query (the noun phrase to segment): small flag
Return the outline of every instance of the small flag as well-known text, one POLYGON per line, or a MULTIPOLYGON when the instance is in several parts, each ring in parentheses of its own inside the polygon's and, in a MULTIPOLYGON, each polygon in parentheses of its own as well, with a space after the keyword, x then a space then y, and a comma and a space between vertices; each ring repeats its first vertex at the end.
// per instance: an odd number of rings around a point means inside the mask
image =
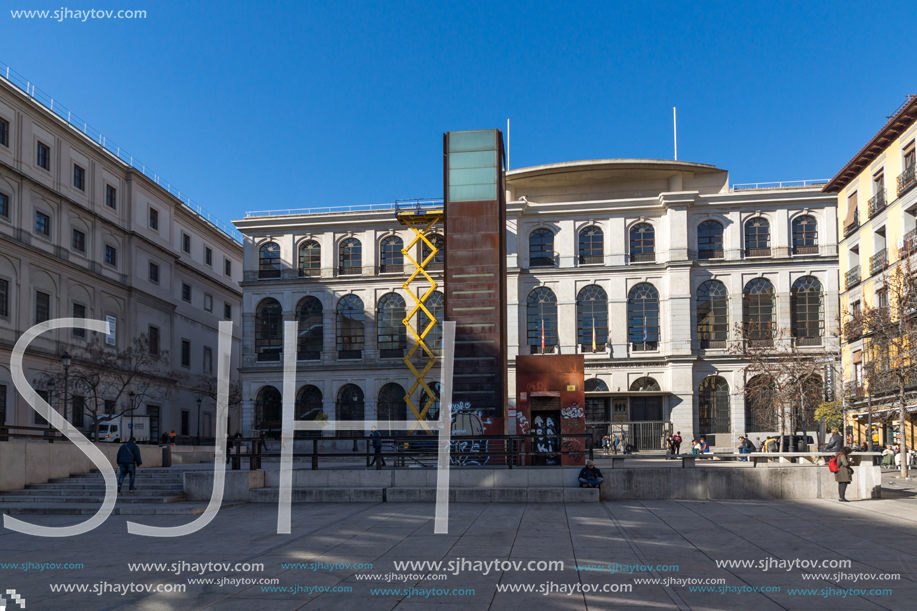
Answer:
POLYGON ((593 316, 592 321, 592 352, 595 353, 596 351, 596 338, 595 321, 593 316))
POLYGON ((647 331, 646 318, 644 315, 643 322, 643 342, 645 343, 647 340, 647 331))
POLYGON ((544 320, 543 318, 542 323, 541 345, 542 353, 544 353, 545 349, 545 333, 544 320))

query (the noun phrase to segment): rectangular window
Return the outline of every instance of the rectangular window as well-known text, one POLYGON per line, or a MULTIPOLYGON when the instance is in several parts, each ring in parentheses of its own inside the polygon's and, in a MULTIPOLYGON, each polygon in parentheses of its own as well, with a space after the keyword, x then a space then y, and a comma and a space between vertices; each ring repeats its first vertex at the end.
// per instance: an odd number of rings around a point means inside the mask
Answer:
POLYGON ((208 374, 212 373, 212 349, 209 347, 204 347, 203 356, 203 371, 208 374))
POLYGON ((50 295, 36 290, 35 315, 35 323, 38 324, 46 321, 50 319, 50 295))
POLYGON ((213 312, 213 299, 211 295, 205 293, 204 300, 204 309, 209 312, 213 312))
POLYGON ((227 320, 232 320, 232 306, 229 304, 224 302, 224 319, 227 320))
POLYGON ((50 171, 50 147, 38 141, 37 146, 37 158, 36 162, 38 166, 46 170, 50 171))
POLYGON ((159 328, 151 325, 148 329, 149 345, 149 353, 154 356, 158 356, 160 353, 160 333, 159 328))
POLYGON ((906 148, 903 153, 904 163, 904 169, 906 170, 914 166, 917 161, 917 154, 915 154, 915 142, 911 142, 906 148))
POLYGON ((9 147, 9 122, 4 119, 0 119, 0 145, 7 147, 9 147))
POLYGON ((107 245, 105 247, 105 255, 104 259, 106 264, 113 266, 117 266, 117 249, 111 246, 107 245))
POLYGON ((85 191, 85 170, 81 167, 75 164, 74 163, 73 170, 73 186, 81 191, 85 191))
POLYGON ((158 285, 159 281, 159 266, 151 261, 149 264, 149 281, 158 285))
POLYGON ((9 317, 9 282, 4 279, 0 279, 0 316, 9 317))
POLYGON ((85 403, 85 397, 78 395, 73 395, 70 412, 71 423, 78 428, 82 428, 84 423, 85 403))
POLYGON ((191 345, 190 341, 186 340, 182 340, 181 345, 181 366, 186 367, 190 367, 190 363, 191 359, 190 355, 191 349, 191 345))
MULTIPOLYGON (((33 414, 33 424, 37 426, 48 426, 48 421, 43 417, 36 412, 37 411, 32 410, 33 414)), ((50 404, 50 393, 46 390, 36 390, 39 397, 50 404)))
POLYGON ((3 193, 0 193, 0 216, 9 217, 9 196, 3 193))
POLYGON ((106 185, 106 205, 112 209, 116 209, 117 203, 117 190, 113 187, 109 185, 106 185))
MULTIPOLYGON (((73 303, 73 318, 85 318, 86 310, 84 305, 73 303)), ((85 338, 86 330, 81 328, 72 328, 72 335, 75 337, 85 338)))
POLYGON ((79 252, 85 252, 85 234, 81 231, 76 229, 72 229, 72 242, 71 240, 72 249, 79 252))
POLYGON ((213 251, 210 247, 205 247, 204 252, 204 260, 206 265, 212 266, 213 251))
POLYGON ((189 436, 189 428, 190 412, 186 410, 181 410, 181 421, 180 434, 184 436, 189 436))
POLYGON ((191 237, 187 234, 182 233, 182 250, 186 253, 190 254, 191 250, 191 237))
POLYGON ((224 275, 229 276, 231 276, 232 272, 232 261, 228 259, 224 259, 224 275))
POLYGON ((149 227, 154 230, 158 231, 159 217, 158 210, 151 208, 149 211, 149 227))
POLYGON ((191 285, 184 283, 182 283, 182 289, 181 296, 182 300, 190 303, 191 299, 191 285))
POLYGON ((104 414, 114 414, 116 410, 116 405, 114 400, 108 399, 104 399, 104 414))
POLYGON ((889 304, 888 297, 888 291, 885 289, 876 292, 876 306, 879 308, 887 308, 889 304))
POLYGON ((50 236, 51 230, 51 221, 50 216, 41 212, 35 212, 35 232, 42 235, 50 236))

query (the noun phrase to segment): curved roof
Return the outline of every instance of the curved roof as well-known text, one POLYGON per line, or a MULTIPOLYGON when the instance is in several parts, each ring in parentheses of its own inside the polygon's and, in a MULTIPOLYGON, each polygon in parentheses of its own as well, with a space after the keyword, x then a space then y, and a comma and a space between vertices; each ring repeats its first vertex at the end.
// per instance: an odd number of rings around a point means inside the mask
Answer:
POLYGON ((710 164, 671 160, 645 159, 605 159, 603 160, 586 160, 565 162, 527 167, 508 171, 506 175, 508 180, 524 178, 531 178, 556 174, 569 174, 581 172, 611 172, 626 171, 630 173, 636 171, 650 175, 657 173, 661 175, 669 175, 673 172, 708 173, 721 172, 726 171, 710 164))

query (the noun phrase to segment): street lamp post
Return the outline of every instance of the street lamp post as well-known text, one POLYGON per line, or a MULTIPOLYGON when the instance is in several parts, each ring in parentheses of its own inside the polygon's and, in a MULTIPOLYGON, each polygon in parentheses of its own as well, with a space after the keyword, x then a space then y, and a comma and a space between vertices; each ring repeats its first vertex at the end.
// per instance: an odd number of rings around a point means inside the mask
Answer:
POLYGON ((69 421, 68 414, 68 390, 69 368, 71 361, 71 355, 66 351, 61 355, 61 359, 64 370, 64 418, 69 421))
POLYGON ((134 403, 135 393, 134 391, 129 392, 130 408, 130 422, 128 439, 134 436, 133 424, 134 424, 133 420, 135 407, 134 403))
POLYGON ((198 412, 197 425, 197 435, 198 445, 200 445, 201 436, 200 433, 201 410, 202 398, 201 396, 198 396, 197 401, 198 412))
MULTIPOLYGON (((53 378, 48 382, 49 394, 49 405, 53 410, 53 394, 56 384, 53 378)), ((50 419, 47 420, 48 424, 49 434, 52 427, 50 419)))

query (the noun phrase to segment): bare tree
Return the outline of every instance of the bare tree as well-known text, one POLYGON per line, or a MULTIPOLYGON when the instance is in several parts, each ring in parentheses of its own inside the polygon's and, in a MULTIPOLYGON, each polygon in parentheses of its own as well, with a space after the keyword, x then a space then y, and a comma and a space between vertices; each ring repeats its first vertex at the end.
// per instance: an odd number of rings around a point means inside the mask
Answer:
MULTIPOLYGON (((199 395, 211 399, 216 403, 218 390, 218 382, 216 377, 208 374, 199 374, 196 379, 193 391, 199 395)), ((228 406, 229 414, 241 406, 243 398, 241 382, 231 380, 229 388, 228 406)))
POLYGON ((861 387, 870 404, 870 411, 880 408, 893 410, 880 419, 889 422, 897 420, 899 429, 902 478, 908 476, 908 444, 906 434, 908 405, 917 401, 917 304, 917 274, 909 257, 905 256, 900 264, 885 271, 877 283, 875 303, 866 305, 857 311, 848 312, 849 337, 862 337, 864 361, 862 379, 855 382, 864 383, 861 387))
MULTIPOLYGON (((168 354, 151 345, 149 337, 144 334, 132 341, 126 349, 118 350, 106 344, 98 337, 92 340, 83 348, 75 351, 69 371, 69 394, 83 396, 83 412, 90 417, 94 440, 98 441, 100 424, 131 412, 139 405, 148 400, 163 400, 171 394, 171 388, 179 381, 175 375, 166 376, 161 372, 166 371, 169 363, 168 354)), ((63 384, 64 373, 61 369, 50 374, 60 388, 63 384)))
POLYGON ((730 352, 746 363, 744 367, 745 380, 744 389, 747 412, 757 424, 778 431, 778 449, 782 449, 784 434, 814 428, 817 407, 824 401, 826 369, 835 367, 838 355, 835 342, 823 337, 820 345, 803 345, 791 332, 772 323, 753 323, 743 322, 735 325, 737 339, 731 343, 730 352))

